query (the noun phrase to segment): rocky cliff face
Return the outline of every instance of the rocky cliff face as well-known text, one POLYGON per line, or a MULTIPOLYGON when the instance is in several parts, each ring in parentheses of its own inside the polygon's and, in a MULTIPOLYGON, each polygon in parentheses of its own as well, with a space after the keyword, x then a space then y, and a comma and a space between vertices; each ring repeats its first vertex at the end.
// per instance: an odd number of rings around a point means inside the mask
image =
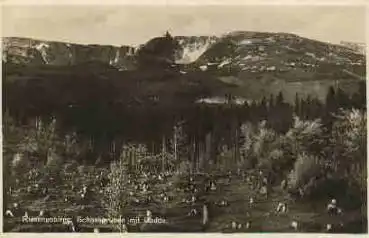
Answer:
POLYGON ((191 63, 195 61, 211 47, 219 38, 214 36, 176 36, 175 38, 178 42, 180 46, 181 50, 177 55, 176 63, 181 64, 186 64, 191 63))

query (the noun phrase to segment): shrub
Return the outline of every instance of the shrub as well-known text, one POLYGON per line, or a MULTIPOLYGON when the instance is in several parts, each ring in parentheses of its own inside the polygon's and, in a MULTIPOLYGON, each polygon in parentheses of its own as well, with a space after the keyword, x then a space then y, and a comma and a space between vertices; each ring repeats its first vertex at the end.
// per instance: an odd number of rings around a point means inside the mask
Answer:
POLYGON ((302 152, 307 152, 312 153, 316 155, 320 154, 321 145, 323 144, 323 132, 320 118, 313 121, 308 120, 302 121, 299 117, 295 116, 293 126, 288 131, 285 135, 285 139, 288 146, 291 150, 291 152, 297 159, 297 155, 302 152))
POLYGON ((254 129, 251 123, 243 123, 241 127, 241 144, 240 148, 241 156, 242 160, 244 160, 251 156, 252 152, 253 139, 254 133, 254 129))
POLYGON ((60 174, 60 171, 62 166, 64 162, 64 159, 58 154, 53 150, 51 148, 48 152, 47 157, 47 161, 45 167, 45 168, 49 175, 55 176, 60 174))
MULTIPOLYGON (((128 180, 128 172, 127 165, 122 157, 119 161, 113 161, 110 166, 110 172, 108 176, 108 182, 105 187, 103 201, 103 205, 106 209, 108 217, 116 218, 122 216, 123 218, 126 212, 127 212, 128 194, 126 190, 126 184, 128 180)), ((116 228, 120 231, 123 229, 122 224, 116 224, 116 228)))
POLYGON ((263 121, 255 128, 249 124, 244 124, 241 128, 242 133, 243 137, 243 143, 241 147, 241 154, 248 160, 244 160, 244 164, 248 162, 248 167, 254 165, 263 170, 270 172, 270 175, 273 175, 273 180, 277 179, 281 179, 286 169, 290 170, 293 164, 289 165, 291 159, 288 152, 288 148, 284 136, 277 133, 272 129, 266 127, 265 121, 263 121))
POLYGON ((259 159, 263 159, 267 157, 269 152, 271 151, 274 146, 277 136, 276 132, 270 129, 266 128, 266 121, 263 121, 258 125, 258 129, 256 133, 253 138, 254 141, 253 146, 253 154, 259 159))
POLYGON ((23 176, 23 174, 27 172, 31 167, 31 165, 29 162, 28 158, 22 153, 16 153, 12 158, 11 165, 10 163, 11 169, 11 174, 12 172, 14 176, 23 176))
POLYGON ((241 126, 242 140, 240 148, 241 156, 242 160, 241 162, 241 166, 247 168, 252 168, 256 166, 261 167, 265 167, 270 168, 270 160, 269 155, 271 151, 275 150, 278 143, 278 136, 276 132, 266 127, 266 121, 262 121, 256 128, 252 125, 250 123, 246 123, 241 126))
POLYGON ((321 160, 317 157, 310 155, 306 153, 303 153, 298 155, 297 159, 294 164, 294 167, 290 173, 288 177, 288 183, 291 189, 295 189, 302 188, 309 184, 313 180, 318 177, 321 173, 322 165, 321 160))
POLYGON ((181 161, 178 166, 177 172, 180 174, 185 174, 190 172, 190 169, 191 167, 188 161, 181 161))
POLYGON ((360 187, 361 196, 366 197, 366 192, 367 184, 366 180, 367 174, 367 135, 366 116, 366 112, 354 109, 352 110, 341 110, 338 115, 336 115, 337 120, 333 124, 331 143, 331 153, 333 156, 329 162, 332 164, 332 170, 340 177, 345 179, 353 187, 360 187))

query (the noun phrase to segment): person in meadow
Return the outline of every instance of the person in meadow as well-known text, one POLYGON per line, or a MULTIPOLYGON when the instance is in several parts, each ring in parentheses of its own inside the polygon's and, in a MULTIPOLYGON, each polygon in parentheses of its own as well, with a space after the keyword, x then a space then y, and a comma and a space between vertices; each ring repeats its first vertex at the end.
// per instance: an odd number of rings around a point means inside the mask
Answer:
POLYGON ((268 190, 266 185, 263 185, 260 189, 260 194, 264 196, 265 199, 269 198, 268 197, 268 190))
POLYGON ((78 223, 76 217, 72 217, 72 219, 69 224, 70 230, 73 232, 79 232, 80 230, 79 225, 78 227, 78 223))
POLYGON ((166 194, 163 198, 163 200, 165 203, 169 202, 169 198, 166 194))
POLYGON ((190 184, 188 188, 186 189, 190 192, 193 192, 195 189, 196 188, 194 184, 190 184))
POLYGON ((142 192, 146 193, 148 191, 148 187, 145 182, 142 187, 142 192))
POLYGON ((251 208, 254 204, 254 200, 253 197, 250 197, 249 201, 249 205, 251 208))
POLYGON ((230 184, 232 180, 232 172, 230 171, 228 171, 227 176, 227 184, 230 184))
POLYGON ((262 185, 264 185, 268 186, 268 180, 267 176, 263 176, 262 181, 262 185))
POLYGON ((257 188, 258 187, 258 183, 256 178, 253 174, 250 178, 250 186, 251 190, 253 190, 257 188))
POLYGON ((196 208, 192 208, 189 213, 188 216, 197 216, 198 214, 198 212, 196 208))
POLYGON ((336 199, 332 199, 328 204, 327 206, 327 210, 328 214, 333 215, 338 215, 342 214, 342 209, 337 206, 337 201, 336 199))
POLYGON ((45 186, 42 190, 42 194, 43 196, 47 196, 48 194, 48 188, 46 187, 45 186))
POLYGON ((326 224, 326 228, 325 231, 328 232, 332 232, 332 224, 326 224))
POLYGON ((281 190, 286 190, 287 188, 287 180, 285 179, 283 180, 282 180, 281 184, 280 188, 281 186, 281 190))
POLYGON ((216 188, 215 182, 212 181, 210 184, 210 190, 212 191, 216 191, 217 187, 216 188))
POLYGON ((296 231, 298 230, 299 226, 298 227, 298 222, 295 220, 293 220, 290 225, 291 228, 296 231))
POLYGON ((13 218, 14 216, 14 215, 11 209, 7 209, 5 212, 5 217, 9 217, 13 218))
POLYGON ((227 201, 224 199, 223 199, 218 203, 216 204, 221 207, 225 207, 229 205, 227 201))
POLYGON ((276 210, 277 213, 286 213, 287 211, 287 205, 285 203, 279 202, 276 210))
POLYGON ((300 198, 302 198, 306 195, 305 194, 304 190, 300 187, 298 190, 298 191, 300 198))
POLYGON ((128 233, 128 228, 126 224, 122 224, 122 227, 120 232, 123 233, 128 233))
POLYGON ((197 200, 195 195, 192 195, 190 200, 189 203, 195 204, 197 200))
POLYGON ((13 206, 12 211, 15 217, 20 217, 22 213, 23 215, 24 213, 24 209, 17 203, 13 203, 13 206))
POLYGON ((152 212, 150 210, 146 210, 146 219, 152 219, 152 212))
POLYGON ((237 228, 237 222, 236 221, 232 221, 231 224, 231 229, 236 230, 237 228))

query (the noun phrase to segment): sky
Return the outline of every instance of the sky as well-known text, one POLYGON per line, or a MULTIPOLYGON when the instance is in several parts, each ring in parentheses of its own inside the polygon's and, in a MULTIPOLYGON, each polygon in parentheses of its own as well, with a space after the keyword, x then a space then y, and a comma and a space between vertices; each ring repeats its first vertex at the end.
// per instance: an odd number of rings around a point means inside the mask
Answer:
POLYGON ((1 22, 3 36, 27 37, 46 40, 65 41, 73 43, 90 44, 125 45, 138 45, 144 43, 153 37, 163 35, 167 29, 174 35, 221 35, 231 31, 258 31, 295 33, 302 36, 327 42, 336 43, 342 41, 365 42, 365 8, 357 6, 213 6, 126 6, 66 5, 62 6, 44 5, 8 5, 2 7, 1 22))

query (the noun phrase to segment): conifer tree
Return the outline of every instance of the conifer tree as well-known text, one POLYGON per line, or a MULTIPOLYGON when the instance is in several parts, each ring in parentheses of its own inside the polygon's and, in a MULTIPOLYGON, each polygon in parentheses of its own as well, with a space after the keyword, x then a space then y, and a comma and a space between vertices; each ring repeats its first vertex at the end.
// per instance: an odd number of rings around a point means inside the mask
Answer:
POLYGON ((295 94, 294 110, 295 114, 299 116, 301 113, 301 103, 298 93, 295 94))

